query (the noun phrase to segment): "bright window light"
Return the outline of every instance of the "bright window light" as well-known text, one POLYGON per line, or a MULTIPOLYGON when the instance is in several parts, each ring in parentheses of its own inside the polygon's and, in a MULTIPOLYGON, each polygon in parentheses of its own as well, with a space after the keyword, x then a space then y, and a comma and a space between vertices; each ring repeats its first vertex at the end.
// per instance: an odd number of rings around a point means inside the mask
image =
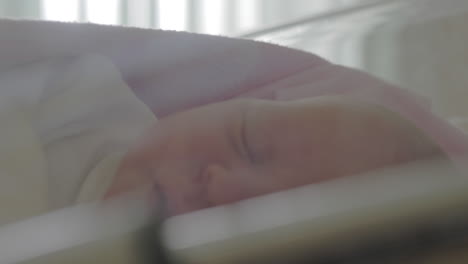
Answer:
POLYGON ((151 24, 151 14, 153 10, 150 9, 151 7, 150 1, 156 1, 154 0, 134 0, 131 2, 132 3, 127 5, 128 21, 129 25, 141 27, 149 27, 151 24))
POLYGON ((44 18, 48 20, 61 21, 79 21, 79 0, 42 0, 42 14, 44 18))
POLYGON ((258 26, 259 22, 258 20, 259 20, 260 11, 258 7, 258 0, 239 0, 236 2, 238 5, 238 13, 237 21, 239 30, 250 30, 258 26))
POLYGON ((120 9, 119 0, 86 0, 86 12, 87 20, 94 23, 101 24, 118 24, 120 15, 120 9))
POLYGON ((226 8, 224 0, 202 0, 202 21, 203 29, 204 33, 217 35, 223 33, 225 29, 225 20, 226 8))
POLYGON ((187 0, 160 0, 158 6, 158 10, 159 26, 161 29, 174 30, 185 30, 187 27, 187 0))

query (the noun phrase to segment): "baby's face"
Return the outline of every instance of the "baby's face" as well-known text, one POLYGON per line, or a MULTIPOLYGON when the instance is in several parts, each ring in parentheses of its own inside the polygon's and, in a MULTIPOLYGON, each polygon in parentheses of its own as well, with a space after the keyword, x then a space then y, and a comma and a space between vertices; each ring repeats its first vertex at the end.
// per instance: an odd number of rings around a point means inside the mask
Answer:
POLYGON ((417 159, 435 152, 435 147, 414 127, 396 115, 379 107, 362 103, 354 103, 340 97, 325 97, 300 101, 280 102, 251 99, 230 101, 209 105, 174 115, 160 121, 152 131, 124 158, 114 183, 109 192, 110 196, 142 186, 157 186, 165 195, 172 213, 177 214, 222 204, 336 177, 357 173, 401 162, 417 159))

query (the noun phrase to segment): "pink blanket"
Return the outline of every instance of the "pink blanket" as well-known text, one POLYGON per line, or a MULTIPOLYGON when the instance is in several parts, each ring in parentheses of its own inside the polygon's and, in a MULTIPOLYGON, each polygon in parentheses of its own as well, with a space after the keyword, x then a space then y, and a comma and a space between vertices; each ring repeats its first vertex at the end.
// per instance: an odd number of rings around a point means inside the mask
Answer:
POLYGON ((418 99, 404 91, 361 72, 332 64, 314 55, 274 45, 247 40, 175 32, 83 24, 27 21, 0 20, 0 71, 14 66, 59 56, 72 56, 83 53, 99 53, 110 58, 121 71, 125 79, 136 93, 159 117, 199 105, 237 97, 257 97, 278 100, 288 100, 310 96, 340 93, 382 104, 402 114, 424 130, 453 158, 463 165, 468 153, 468 141, 465 135, 435 115, 418 99))

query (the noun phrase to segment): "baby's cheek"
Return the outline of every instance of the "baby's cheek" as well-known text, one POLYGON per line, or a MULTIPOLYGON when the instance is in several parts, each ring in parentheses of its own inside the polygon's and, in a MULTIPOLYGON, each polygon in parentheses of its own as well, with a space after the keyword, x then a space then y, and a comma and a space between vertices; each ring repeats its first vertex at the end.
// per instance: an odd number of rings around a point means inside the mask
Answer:
POLYGON ((253 172, 248 168, 242 168, 244 169, 231 171, 228 169, 225 174, 218 174, 210 178, 205 188, 207 200, 214 206, 223 205, 235 202, 268 193, 270 182, 264 180, 265 178, 253 172))
POLYGON ((218 179, 212 179, 210 183, 206 186, 206 194, 207 198, 213 206, 221 205, 233 202, 237 200, 241 195, 237 186, 231 185, 229 189, 227 182, 223 182, 218 179))

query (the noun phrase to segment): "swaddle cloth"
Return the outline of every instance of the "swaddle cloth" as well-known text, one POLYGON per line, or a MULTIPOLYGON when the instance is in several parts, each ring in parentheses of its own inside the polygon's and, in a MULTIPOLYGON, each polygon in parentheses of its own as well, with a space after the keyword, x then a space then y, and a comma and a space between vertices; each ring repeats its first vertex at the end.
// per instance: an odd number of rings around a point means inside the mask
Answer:
POLYGON ((0 201, 0 224, 18 220, 78 202, 83 202, 98 199, 105 191, 112 180, 120 160, 130 145, 147 129, 154 124, 156 120, 153 114, 133 93, 121 78, 118 70, 105 57, 95 54, 89 54, 74 58, 63 58, 30 64, 6 71, 0 74, 0 201))

